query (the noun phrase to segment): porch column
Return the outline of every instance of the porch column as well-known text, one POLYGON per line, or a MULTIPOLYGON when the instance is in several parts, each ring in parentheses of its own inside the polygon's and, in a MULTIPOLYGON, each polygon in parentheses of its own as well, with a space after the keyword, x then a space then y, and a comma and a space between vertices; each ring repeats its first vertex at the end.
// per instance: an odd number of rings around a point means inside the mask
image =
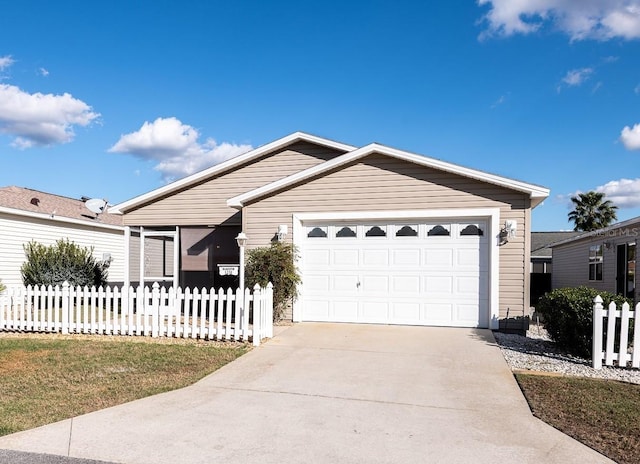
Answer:
POLYGON ((131 233, 130 226, 125 226, 124 231, 124 280, 123 284, 125 289, 128 289, 130 285, 130 245, 131 233))
POLYGON ((173 252, 174 250, 173 265, 173 286, 175 290, 179 285, 180 260, 180 231, 179 226, 176 226, 175 231, 174 241, 174 245, 173 252))
POLYGON ((139 285, 144 288, 144 268, 145 260, 144 262, 145 254, 145 244, 144 227, 140 226, 140 241, 139 272, 139 285))

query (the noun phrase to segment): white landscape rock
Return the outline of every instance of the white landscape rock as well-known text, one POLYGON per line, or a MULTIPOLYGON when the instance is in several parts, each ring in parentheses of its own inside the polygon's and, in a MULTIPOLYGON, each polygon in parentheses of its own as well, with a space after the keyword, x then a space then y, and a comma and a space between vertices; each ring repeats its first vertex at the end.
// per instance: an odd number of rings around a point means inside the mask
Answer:
POLYGON ((494 336, 511 370, 545 372, 573 376, 616 380, 640 384, 640 369, 623 368, 604 366, 598 370, 591 368, 591 361, 568 354, 556 348, 554 343, 550 339, 546 331, 540 327, 533 327, 527 332, 527 336, 494 332, 494 336))

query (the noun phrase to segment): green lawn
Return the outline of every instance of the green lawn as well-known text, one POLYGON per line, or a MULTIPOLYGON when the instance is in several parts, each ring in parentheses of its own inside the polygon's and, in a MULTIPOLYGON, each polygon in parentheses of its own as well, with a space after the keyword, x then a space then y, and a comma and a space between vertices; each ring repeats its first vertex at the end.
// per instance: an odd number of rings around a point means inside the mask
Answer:
POLYGON ((69 336, 65 337, 53 335, 39 336, 0 336, 0 435, 21 431, 158 393, 183 387, 191 384, 245 353, 251 348, 243 344, 225 344, 190 340, 156 339, 127 337, 69 336))
POLYGON ((582 378, 516 374, 516 378, 535 416, 556 428, 621 464, 640 464, 640 385, 621 382, 582 378))

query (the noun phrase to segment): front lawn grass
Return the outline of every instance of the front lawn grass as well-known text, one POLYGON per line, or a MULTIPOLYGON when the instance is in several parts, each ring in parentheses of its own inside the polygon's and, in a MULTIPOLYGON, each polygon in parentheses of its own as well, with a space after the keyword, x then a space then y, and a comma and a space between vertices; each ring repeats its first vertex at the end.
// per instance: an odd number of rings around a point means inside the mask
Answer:
POLYGON ((188 340, 135 339, 124 337, 106 341, 102 338, 90 337, 26 336, 0 337, 0 436, 28 429, 192 384, 246 352, 250 347, 242 344, 225 344, 188 340))
POLYGON ((554 427, 621 464, 640 464, 640 385, 621 382, 595 379, 521 374, 516 374, 516 378, 525 396, 534 415, 554 427))

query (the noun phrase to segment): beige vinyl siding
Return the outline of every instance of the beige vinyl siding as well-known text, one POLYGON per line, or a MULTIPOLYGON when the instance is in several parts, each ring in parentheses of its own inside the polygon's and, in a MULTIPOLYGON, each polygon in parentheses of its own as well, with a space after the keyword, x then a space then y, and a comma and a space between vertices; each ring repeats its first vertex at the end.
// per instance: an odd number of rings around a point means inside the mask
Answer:
POLYGON ((203 182, 131 211, 124 213, 124 225, 141 226, 189 225, 216 225, 221 224, 232 225, 240 223, 240 216, 237 210, 228 207, 226 203, 227 199, 285 177, 294 173, 319 164, 343 153, 326 147, 301 142, 292 145, 281 151, 269 154, 231 171, 217 175, 203 182))
POLYGON ((287 224, 291 231, 293 213, 416 210, 484 208, 500 208, 502 225, 506 219, 515 219, 518 224, 517 236, 500 248, 500 313, 503 318, 508 307, 512 316, 520 316, 528 312, 528 285, 525 278, 525 269, 528 277, 527 244, 530 234, 529 213, 530 201, 527 195, 490 184, 379 155, 372 155, 342 168, 291 188, 274 194, 248 205, 243 210, 243 228, 249 239, 248 248, 268 245, 280 224, 287 224))
MULTIPOLYGON (((585 286, 615 293, 616 289, 617 259, 617 246, 630 243, 640 244, 638 237, 640 233, 640 222, 630 224, 622 231, 618 229, 611 230, 603 235, 597 233, 575 241, 553 247, 552 269, 552 288, 585 286), (603 276, 601 281, 589 281, 589 250, 592 245, 603 245, 603 276), (610 249, 604 247, 604 241, 610 243, 610 249)), ((636 296, 640 290, 639 271, 640 259, 636 259, 636 296)))
POLYGON ((50 246, 60 239, 67 239, 83 247, 94 247, 93 255, 96 259, 102 261, 104 253, 109 253, 112 258, 111 266, 108 271, 108 282, 122 282, 124 278, 124 231, 99 228, 94 226, 75 225, 52 220, 48 220, 4 213, 0 213, 0 278, 5 285, 10 286, 22 285, 20 269, 25 260, 23 245, 33 240, 44 245, 50 246))

